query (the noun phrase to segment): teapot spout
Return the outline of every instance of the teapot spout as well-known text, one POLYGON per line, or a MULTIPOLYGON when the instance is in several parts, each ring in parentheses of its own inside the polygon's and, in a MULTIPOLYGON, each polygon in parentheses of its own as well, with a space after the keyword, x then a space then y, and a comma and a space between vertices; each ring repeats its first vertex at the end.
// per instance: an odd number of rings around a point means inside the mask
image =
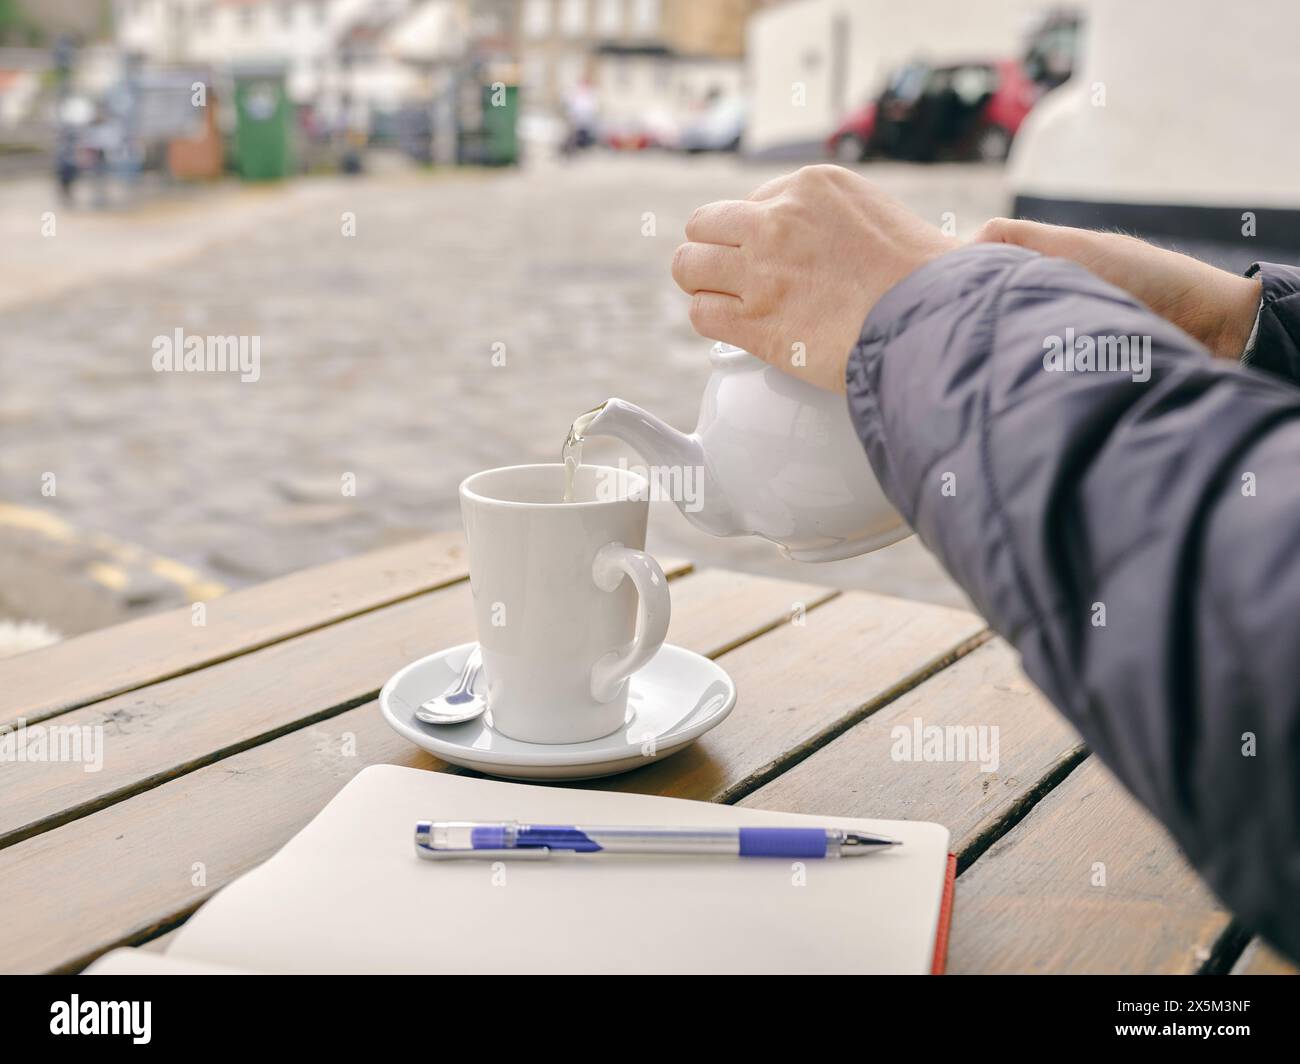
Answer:
POLYGON ((703 466, 703 448, 696 437, 679 432, 652 414, 624 400, 611 398, 593 411, 594 417, 578 430, 582 436, 607 436, 620 439, 653 465, 673 467, 703 466))
POLYGON ((622 440, 649 464, 649 480, 658 497, 668 497, 693 524, 712 535, 734 535, 743 531, 735 523, 724 495, 709 473, 704 450, 699 438, 676 430, 654 415, 624 400, 611 398, 588 415, 591 419, 578 429, 581 436, 608 436, 622 440))

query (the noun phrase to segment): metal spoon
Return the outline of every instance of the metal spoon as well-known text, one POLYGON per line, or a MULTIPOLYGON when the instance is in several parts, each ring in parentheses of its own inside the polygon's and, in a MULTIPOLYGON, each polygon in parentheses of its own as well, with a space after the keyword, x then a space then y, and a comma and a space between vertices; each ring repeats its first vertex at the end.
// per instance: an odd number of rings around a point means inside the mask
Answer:
POLYGON ((473 720, 486 710, 486 701, 474 693, 474 687, 482 667, 481 648, 475 647, 467 657, 457 682, 443 694, 425 701, 415 712, 415 717, 422 722, 430 724, 452 724, 473 720))

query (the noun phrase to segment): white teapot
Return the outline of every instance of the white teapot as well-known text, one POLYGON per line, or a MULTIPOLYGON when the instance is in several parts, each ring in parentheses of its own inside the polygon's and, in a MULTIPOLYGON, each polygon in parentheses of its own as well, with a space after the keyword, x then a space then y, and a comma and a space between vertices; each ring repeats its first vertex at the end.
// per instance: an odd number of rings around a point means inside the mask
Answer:
POLYGON ((606 436, 621 439, 649 463, 652 482, 683 478, 683 474, 702 478, 689 503, 675 492, 672 498, 687 519, 706 532, 720 536, 758 535, 777 544, 790 559, 809 562, 833 561, 870 552, 905 538, 911 531, 884 496, 851 421, 844 396, 819 389, 770 366, 739 348, 717 343, 710 353, 713 372, 705 388, 697 428, 687 436, 631 403, 613 397, 574 423, 581 437, 606 436))

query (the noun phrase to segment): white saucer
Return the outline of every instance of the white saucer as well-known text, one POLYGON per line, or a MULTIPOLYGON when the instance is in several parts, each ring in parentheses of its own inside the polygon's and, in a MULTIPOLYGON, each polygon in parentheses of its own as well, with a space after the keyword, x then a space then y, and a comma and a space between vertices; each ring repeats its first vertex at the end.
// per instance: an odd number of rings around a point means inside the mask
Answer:
POLYGON ((735 684, 724 670, 712 660, 678 646, 664 644, 654 658, 631 678, 625 726, 604 738, 573 744, 539 744, 510 739, 491 728, 486 715, 468 722, 451 725, 429 725, 415 720, 414 711, 422 702, 443 692, 457 679, 467 656, 476 644, 469 642, 417 660, 396 673, 382 688, 378 700, 385 719, 399 734, 448 762, 491 775, 519 779, 588 779, 626 772, 675 753, 721 722, 733 708, 737 695, 735 684))

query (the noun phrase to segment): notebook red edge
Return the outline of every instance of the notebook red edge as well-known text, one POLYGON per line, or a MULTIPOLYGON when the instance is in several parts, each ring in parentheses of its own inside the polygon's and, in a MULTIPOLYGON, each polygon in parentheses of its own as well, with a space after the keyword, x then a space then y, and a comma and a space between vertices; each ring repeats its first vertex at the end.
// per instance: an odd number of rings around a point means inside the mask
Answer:
POLYGON ((956 855, 950 853, 948 857, 938 922, 931 974, 942 976, 945 972, 957 863, 956 855))

